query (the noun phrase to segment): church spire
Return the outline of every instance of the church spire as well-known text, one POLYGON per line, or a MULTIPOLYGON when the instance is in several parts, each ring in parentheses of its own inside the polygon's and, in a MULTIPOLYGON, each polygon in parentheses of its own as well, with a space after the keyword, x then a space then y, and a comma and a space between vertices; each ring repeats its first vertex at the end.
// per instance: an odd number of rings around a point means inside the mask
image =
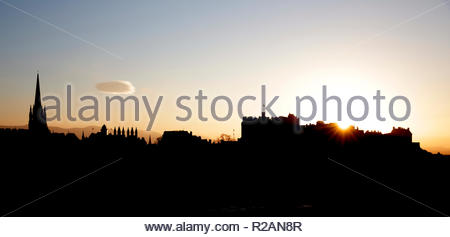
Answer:
POLYGON ((33 132, 35 134, 48 134, 49 132, 46 119, 46 107, 42 108, 41 99, 40 86, 39 77, 39 73, 37 73, 36 89, 35 94, 35 99, 34 104, 32 107, 32 111, 30 108, 29 121, 29 130, 33 132))
POLYGON ((37 73, 37 79, 36 86, 35 99, 34 106, 36 106, 38 108, 42 107, 41 106, 41 99, 40 88, 39 77, 39 73, 37 73))

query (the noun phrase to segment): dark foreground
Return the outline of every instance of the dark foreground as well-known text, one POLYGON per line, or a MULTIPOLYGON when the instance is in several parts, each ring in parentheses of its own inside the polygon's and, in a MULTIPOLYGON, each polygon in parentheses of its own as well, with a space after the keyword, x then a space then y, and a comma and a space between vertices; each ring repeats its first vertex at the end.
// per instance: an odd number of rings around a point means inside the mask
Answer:
POLYGON ((330 148, 315 140, 253 145, 236 143, 183 146, 177 145, 158 146, 154 145, 120 145, 109 142, 98 141, 94 144, 78 142, 67 142, 68 138, 59 137, 37 138, 31 136, 2 138, 0 168, 0 184, 2 191, 0 206, 0 214, 10 216, 441 216, 450 213, 450 195, 447 190, 450 180, 450 161, 445 158, 435 158, 405 147, 375 147, 365 144, 330 148))

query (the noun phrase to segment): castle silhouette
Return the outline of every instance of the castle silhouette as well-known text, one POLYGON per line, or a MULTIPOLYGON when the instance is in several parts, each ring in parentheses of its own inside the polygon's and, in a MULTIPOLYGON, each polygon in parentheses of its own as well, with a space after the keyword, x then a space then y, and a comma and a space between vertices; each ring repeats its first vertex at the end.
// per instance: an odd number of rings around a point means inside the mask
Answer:
POLYGON ((432 154, 420 148, 420 143, 412 141, 412 134, 409 128, 393 128, 390 133, 384 134, 374 131, 364 131, 352 126, 344 130, 334 123, 319 122, 300 126, 298 118, 291 114, 286 117, 268 118, 263 112, 260 117, 244 117, 241 123, 241 137, 236 141, 210 141, 187 131, 165 131, 156 144, 148 143, 138 134, 137 128, 116 127, 112 129, 103 124, 98 132, 83 133, 81 139, 71 133, 50 133, 46 118, 46 108, 42 106, 39 79, 37 75, 34 105, 30 107, 28 129, 0 129, 0 143, 3 154, 0 163, 0 185, 4 191, 0 201, 0 213, 9 216, 441 216, 450 212, 450 194, 444 190, 448 187, 450 160, 445 156, 432 154), (37 201, 18 209, 24 204, 37 199, 37 201))

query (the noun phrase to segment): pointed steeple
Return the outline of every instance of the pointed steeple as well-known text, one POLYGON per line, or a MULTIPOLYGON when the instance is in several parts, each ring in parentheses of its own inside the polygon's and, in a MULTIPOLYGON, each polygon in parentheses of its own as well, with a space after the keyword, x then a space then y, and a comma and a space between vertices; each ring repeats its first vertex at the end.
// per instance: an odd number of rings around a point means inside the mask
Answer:
POLYGON ((30 110, 29 117, 29 130, 33 132, 35 134, 41 134, 41 135, 50 133, 47 124, 46 114, 46 110, 45 106, 43 109, 41 102, 40 84, 39 77, 39 73, 37 73, 36 87, 35 94, 35 99, 34 104, 30 110))
POLYGON ((34 106, 36 106, 38 108, 42 107, 41 106, 41 99, 40 88, 39 77, 39 73, 37 73, 37 80, 36 84, 35 99, 34 106))

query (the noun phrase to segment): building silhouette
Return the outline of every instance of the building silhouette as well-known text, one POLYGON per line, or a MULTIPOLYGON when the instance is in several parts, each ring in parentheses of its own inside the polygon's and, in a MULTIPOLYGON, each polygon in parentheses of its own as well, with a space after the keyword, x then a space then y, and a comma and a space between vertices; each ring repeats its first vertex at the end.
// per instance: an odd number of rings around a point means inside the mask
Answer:
POLYGON ((270 118, 265 116, 265 113, 263 112, 260 117, 243 117, 241 124, 241 137, 238 141, 245 143, 261 144, 262 143, 285 142, 290 139, 291 139, 299 133, 301 128, 299 124, 299 119, 291 113, 286 117, 282 117, 284 116, 270 118))
POLYGON ((132 145, 139 145, 143 146, 147 144, 144 138, 138 136, 137 128, 127 128, 126 133, 124 128, 115 127, 111 130, 108 130, 107 125, 103 124, 99 132, 95 133, 92 133, 88 136, 84 136, 84 131, 81 141, 82 143, 93 144, 108 144, 116 147, 132 145))
POLYGON ((182 146, 191 145, 210 144, 210 142, 209 141, 198 136, 193 135, 192 132, 185 131, 181 130, 182 131, 165 131, 162 136, 158 144, 161 145, 171 145, 171 146, 175 145, 182 146))
POLYGON ((49 130, 47 124, 46 112, 46 108, 42 107, 40 89, 39 74, 38 72, 37 77, 35 95, 34 105, 30 106, 29 115, 28 127, 30 132, 33 134, 38 135, 44 135, 49 134, 49 130))
POLYGON ((321 149, 325 149, 329 152, 339 152, 347 150, 354 151, 357 149, 365 149, 370 150, 374 149, 397 150, 421 152, 420 143, 416 142, 412 142, 412 134, 409 128, 394 127, 390 133, 384 134, 378 131, 365 131, 353 126, 343 129, 336 123, 326 123, 322 121, 318 121, 314 124, 299 125, 299 120, 295 115, 290 114, 286 117, 281 116, 269 118, 264 113, 259 117, 243 117, 241 124, 241 137, 238 143, 253 145, 258 145, 263 144, 267 146, 281 145, 286 146, 305 147, 321 149))

